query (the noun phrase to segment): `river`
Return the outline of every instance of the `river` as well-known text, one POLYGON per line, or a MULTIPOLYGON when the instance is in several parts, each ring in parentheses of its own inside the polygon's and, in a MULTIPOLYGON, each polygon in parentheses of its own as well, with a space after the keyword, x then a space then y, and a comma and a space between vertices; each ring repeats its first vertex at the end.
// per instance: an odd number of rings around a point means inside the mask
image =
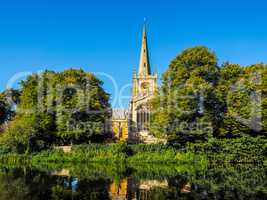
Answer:
POLYGON ((218 200, 223 199, 257 199, 262 200, 267 199, 267 171, 266 167, 259 165, 228 165, 210 166, 204 169, 198 166, 190 165, 156 165, 150 164, 135 166, 126 166, 110 164, 93 164, 73 165, 69 164, 63 166, 59 165, 32 167, 8 167, 2 166, 0 174, 0 200, 60 200, 115 199, 143 200, 154 199, 162 200, 167 199, 214 199, 218 200))

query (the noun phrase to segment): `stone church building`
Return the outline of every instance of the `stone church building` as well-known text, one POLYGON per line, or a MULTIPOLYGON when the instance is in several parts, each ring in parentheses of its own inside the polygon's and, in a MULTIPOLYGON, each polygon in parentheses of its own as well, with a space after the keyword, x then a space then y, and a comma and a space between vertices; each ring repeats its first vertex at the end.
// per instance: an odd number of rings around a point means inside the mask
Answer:
POLYGON ((157 81, 158 77, 156 72, 152 73, 149 57, 149 52, 147 39, 147 35, 146 24, 144 24, 142 38, 142 43, 141 48, 139 65, 138 72, 134 71, 132 85, 132 96, 129 105, 129 109, 113 109, 112 114, 112 131, 115 137, 119 140, 130 142, 134 142, 153 143, 159 142, 159 140, 154 137, 149 133, 150 111, 148 103, 155 93, 157 89, 157 81))

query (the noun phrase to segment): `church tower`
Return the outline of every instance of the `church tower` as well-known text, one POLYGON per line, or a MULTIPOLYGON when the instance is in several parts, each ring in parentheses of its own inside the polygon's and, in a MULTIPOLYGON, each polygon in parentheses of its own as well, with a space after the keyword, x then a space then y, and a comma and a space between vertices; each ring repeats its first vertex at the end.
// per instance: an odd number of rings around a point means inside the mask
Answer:
POLYGON ((142 142, 148 143, 152 142, 152 137, 149 133, 150 112, 149 105, 149 101, 155 93, 157 88, 157 74, 155 73, 152 74, 151 69, 149 55, 148 43, 147 38, 147 32, 146 21, 143 27, 142 40, 138 73, 137 74, 135 70, 133 76, 132 96, 130 104, 130 119, 129 121, 130 125, 129 136, 129 140, 133 139, 137 139, 142 142))

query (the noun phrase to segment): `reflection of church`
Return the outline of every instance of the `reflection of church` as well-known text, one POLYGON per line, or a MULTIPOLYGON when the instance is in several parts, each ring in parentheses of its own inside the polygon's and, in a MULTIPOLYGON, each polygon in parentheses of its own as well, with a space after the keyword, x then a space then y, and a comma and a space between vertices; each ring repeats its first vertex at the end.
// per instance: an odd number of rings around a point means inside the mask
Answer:
POLYGON ((164 189, 168 188, 168 184, 167 180, 159 181, 155 180, 141 181, 134 180, 134 179, 129 177, 118 181, 114 181, 110 184, 109 189, 109 198, 112 200, 145 200, 152 199, 151 196, 151 191, 155 188, 159 188, 164 189))
POLYGON ((149 101, 155 93, 157 88, 157 74, 151 72, 151 69, 149 57, 149 53, 147 41, 147 36, 146 25, 145 23, 143 30, 141 51, 140 56, 140 60, 138 72, 134 71, 133 78, 132 92, 132 96, 131 100, 129 104, 129 109, 113 109, 112 116, 112 130, 114 134, 118 139, 131 142, 137 142, 154 143, 158 140, 152 136, 149 132, 150 112, 149 101))

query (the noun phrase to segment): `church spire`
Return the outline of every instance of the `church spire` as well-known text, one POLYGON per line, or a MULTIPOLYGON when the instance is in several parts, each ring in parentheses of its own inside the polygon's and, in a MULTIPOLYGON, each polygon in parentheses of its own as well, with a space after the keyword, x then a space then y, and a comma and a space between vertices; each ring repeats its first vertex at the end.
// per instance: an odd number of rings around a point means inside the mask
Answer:
POLYGON ((142 43, 141 51, 140 56, 139 70, 138 75, 151 75, 150 63, 149 58, 149 54, 147 42, 147 35, 146 24, 146 20, 145 20, 143 28, 142 43))

